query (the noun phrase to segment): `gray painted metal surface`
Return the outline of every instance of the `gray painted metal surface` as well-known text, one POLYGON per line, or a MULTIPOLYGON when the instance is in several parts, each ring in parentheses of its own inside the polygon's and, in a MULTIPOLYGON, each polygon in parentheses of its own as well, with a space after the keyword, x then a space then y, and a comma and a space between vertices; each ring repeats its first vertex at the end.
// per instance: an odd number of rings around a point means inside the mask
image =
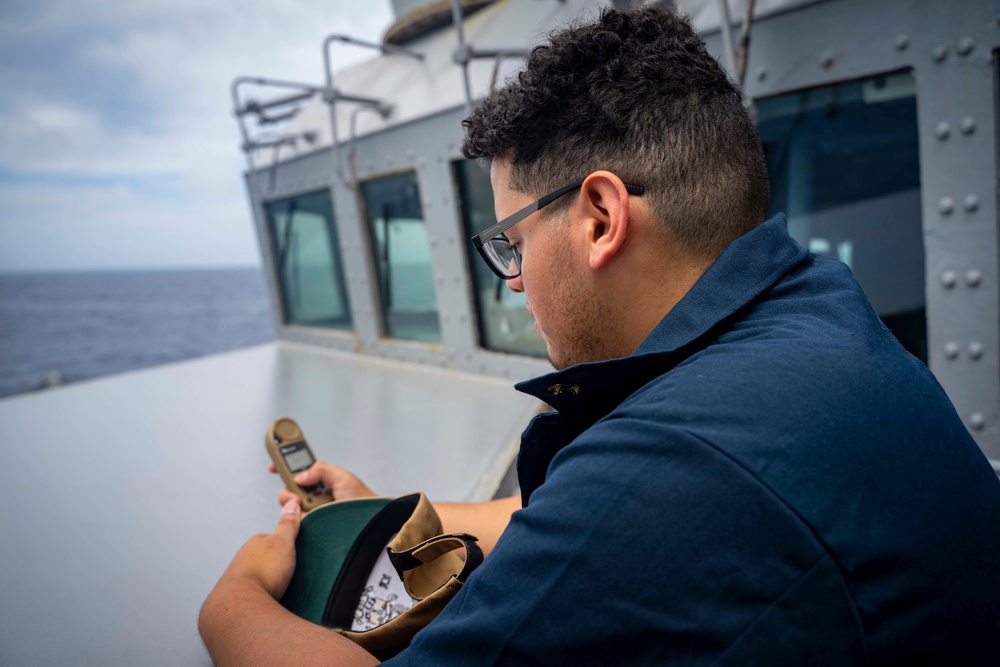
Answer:
POLYGON ((73 385, 28 396, 0 400, 0 450, 5 453, 0 482, 0 665, 209 665, 196 628, 198 608, 239 547, 253 534, 274 529, 280 480, 268 472, 263 435, 272 418, 288 414, 300 423, 317 456, 357 471, 377 492, 395 496, 422 489, 434 500, 488 499, 494 494, 515 453, 519 433, 540 404, 512 390, 509 381, 371 359, 283 342, 73 385))
MULTIPOLYGON (((761 0, 753 26, 746 89, 749 98, 758 98, 903 70, 912 70, 917 86, 929 363, 983 451, 1000 467, 1000 296, 998 285, 995 50, 1000 46, 1000 0, 823 0, 761 0)), ((546 371, 547 365, 536 359, 486 351, 478 347, 470 277, 449 163, 458 158, 463 112, 460 68, 448 61, 457 41, 453 30, 445 30, 412 45, 427 55, 424 63, 389 57, 374 59, 337 76, 346 87, 366 81, 395 105, 392 116, 384 121, 369 113, 354 143, 360 180, 411 168, 417 171, 431 237, 443 336, 442 345, 420 345, 383 337, 373 261, 353 191, 338 176, 330 152, 323 150, 282 162, 273 175, 262 169, 247 176, 264 255, 273 266, 273 251, 266 233, 262 202, 327 187, 334 202, 356 331, 354 335, 278 325, 283 338, 374 355, 518 379, 546 371)), ((506 0, 475 15, 466 24, 467 39, 482 48, 523 48, 539 38, 552 23, 593 10, 591 3, 558 3, 533 0, 506 0)), ((710 51, 722 56, 716 1, 677 2, 704 32, 710 51)), ((484 63, 473 61, 470 71, 477 96, 489 87, 484 63)), ((299 116, 300 130, 325 125, 315 112, 299 116)), ((742 16, 744 1, 730 2, 733 17, 742 16)), ((271 270, 272 294, 278 304, 277 278, 271 270)))
MULTIPOLYGON (((721 6, 722 0, 666 0, 666 4, 671 4, 681 13, 689 16, 694 26, 698 31, 703 33, 720 29, 724 10, 721 6)), ((784 12, 820 2, 826 2, 835 0, 756 0, 753 16, 757 19, 762 19, 784 12)), ((747 4, 747 0, 725 0, 734 29, 741 23, 747 4)))
MULTIPOLYGON (((900 70, 912 70, 917 84, 922 211, 926 260, 926 293, 930 366, 987 456, 1000 464, 1000 295, 997 268, 998 249, 996 195, 996 68, 994 52, 1000 45, 1000 2, 976 0, 933 2, 925 0, 838 0, 816 4, 799 11, 779 12, 754 24, 748 71, 747 95, 757 98, 900 70), (976 129, 966 133, 960 128, 970 118, 976 129), (945 139, 939 138, 942 123, 950 127, 945 139), (949 271, 957 278, 950 287, 949 271), (974 208, 965 203, 975 197, 974 208)), ((720 35, 716 31, 706 36, 712 53, 721 54, 720 35)))

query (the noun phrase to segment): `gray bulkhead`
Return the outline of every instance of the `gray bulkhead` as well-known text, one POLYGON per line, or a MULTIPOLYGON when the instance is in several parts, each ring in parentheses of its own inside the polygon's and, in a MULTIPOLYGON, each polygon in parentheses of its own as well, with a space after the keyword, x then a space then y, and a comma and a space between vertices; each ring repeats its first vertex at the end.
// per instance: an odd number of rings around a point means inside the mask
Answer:
MULTIPOLYGON (((290 127, 317 132, 319 149, 296 154, 293 147, 277 164, 260 154, 247 184, 282 339, 346 350, 383 358, 514 379, 545 372, 548 364, 534 356, 485 349, 480 340, 472 277, 453 164, 460 161, 461 121, 467 112, 460 67, 453 62, 457 32, 449 25, 404 46, 422 54, 423 60, 384 54, 335 75, 336 90, 382 99, 393 107, 387 118, 342 101, 335 106, 341 150, 331 151, 328 105, 317 99, 307 103, 290 127), (409 171, 415 172, 427 228, 442 341, 433 345, 386 337, 371 238, 351 183, 409 171), (282 291, 275 266, 276 256, 265 204, 322 188, 330 192, 354 331, 288 325, 282 319, 282 291), (347 167, 347 153, 355 152, 356 174, 347 167)), ((761 0, 755 9, 745 87, 747 97, 757 101, 878 77, 900 75, 915 86, 919 165, 919 227, 916 243, 922 243, 923 298, 926 315, 925 358, 981 447, 1000 471, 1000 313, 996 195, 996 50, 1000 44, 1000 4, 995 0, 831 0, 815 2, 761 0)), ((595 3, 548 0, 501 0, 465 19, 465 39, 477 49, 527 49, 553 27, 594 11, 595 3)), ((719 3, 709 0, 676 2, 704 34, 710 50, 723 59, 719 3)), ((474 58, 469 67, 473 96, 480 98, 487 92, 496 62, 474 58)), ((516 70, 521 60, 507 58, 499 63, 499 79, 516 70)), ((891 293, 893 256, 889 248, 882 290, 891 293)), ((746 1, 729 4, 736 34, 746 1)), ((899 206, 891 197, 881 205, 890 212, 899 206)))

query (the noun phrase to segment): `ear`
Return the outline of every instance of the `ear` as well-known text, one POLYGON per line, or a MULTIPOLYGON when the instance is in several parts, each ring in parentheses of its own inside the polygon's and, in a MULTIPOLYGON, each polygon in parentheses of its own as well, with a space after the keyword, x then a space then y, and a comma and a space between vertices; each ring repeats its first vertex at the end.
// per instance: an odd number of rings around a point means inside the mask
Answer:
POLYGON ((585 230, 589 264, 591 269, 599 270, 607 266, 623 247, 629 230, 629 196, 624 183, 613 173, 606 171, 598 171, 590 174, 581 186, 580 200, 587 218, 585 230))

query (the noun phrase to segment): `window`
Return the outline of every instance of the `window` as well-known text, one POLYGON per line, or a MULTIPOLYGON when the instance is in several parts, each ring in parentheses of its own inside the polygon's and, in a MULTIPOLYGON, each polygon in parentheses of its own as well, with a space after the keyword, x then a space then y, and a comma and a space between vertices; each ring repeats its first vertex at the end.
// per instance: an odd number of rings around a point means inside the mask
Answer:
POLYGON ((275 260, 283 297, 284 321, 289 324, 342 329, 351 329, 350 310, 345 288, 329 192, 322 191, 267 203, 266 210, 276 256, 275 260))
POLYGON ((378 277, 386 334, 392 337, 434 343, 442 340, 434 285, 428 233, 423 218, 416 176, 412 171, 368 181, 362 184, 362 194, 367 207, 368 219, 378 277))
POLYGON ((849 265, 881 319, 911 353, 927 362, 926 303, 915 84, 912 74, 904 72, 782 95, 756 101, 759 118, 758 130, 763 142, 771 184, 771 213, 785 211, 793 238, 814 252, 834 256, 849 265))
POLYGON ((454 172, 458 190, 464 227, 464 241, 471 269, 475 303, 478 315, 480 346, 487 349, 541 357, 546 356, 546 348, 543 340, 533 327, 533 320, 527 311, 526 295, 512 292, 489 268, 476 251, 468 239, 496 222, 492 189, 488 175, 476 162, 465 160, 454 162, 454 172))

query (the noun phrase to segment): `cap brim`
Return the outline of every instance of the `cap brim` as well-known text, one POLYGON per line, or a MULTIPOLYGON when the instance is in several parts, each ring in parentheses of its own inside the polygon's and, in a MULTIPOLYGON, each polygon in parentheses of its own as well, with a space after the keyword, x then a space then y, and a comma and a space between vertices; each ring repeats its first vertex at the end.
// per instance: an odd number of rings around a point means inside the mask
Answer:
POLYGON ((331 502, 309 512, 303 517, 296 543, 296 567, 290 584, 280 603, 296 615, 315 623, 321 624, 335 582, 358 536, 369 523, 393 499, 381 497, 331 502))

